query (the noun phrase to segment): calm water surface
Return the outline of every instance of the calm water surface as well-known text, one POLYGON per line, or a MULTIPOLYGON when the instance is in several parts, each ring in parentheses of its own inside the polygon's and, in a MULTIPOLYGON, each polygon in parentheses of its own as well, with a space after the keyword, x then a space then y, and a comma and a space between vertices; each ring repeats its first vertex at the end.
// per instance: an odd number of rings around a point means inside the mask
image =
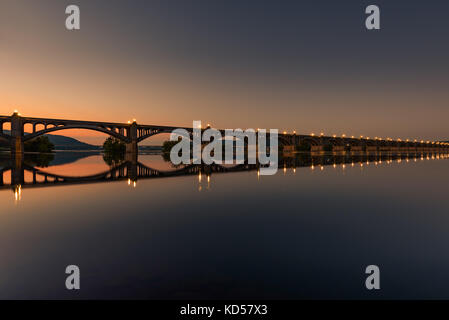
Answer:
MULTIPOLYGON (((218 173, 137 180, 135 185, 126 179, 110 182, 75 184, 50 184, 40 187, 22 187, 19 195, 9 186, 0 190, 0 298, 149 298, 170 299, 193 298, 434 298, 449 298, 449 200, 447 188, 449 179, 449 159, 417 159, 355 163, 280 169, 275 176, 258 176, 257 171, 218 173), (371 264, 379 265, 381 272, 381 290, 374 292, 365 289, 365 267, 371 264), (81 291, 65 290, 65 267, 72 263, 81 268, 81 291)), ((101 155, 59 153, 46 167, 38 169, 57 175, 90 176, 109 170, 101 155)), ((156 170, 174 170, 160 155, 139 155, 139 161, 156 170)), ((3 175, 3 184, 12 182, 8 170, 3 175)), ((6 169, 8 159, 4 156, 0 166, 6 169)), ((32 179, 32 172, 25 172, 24 180, 32 179)))

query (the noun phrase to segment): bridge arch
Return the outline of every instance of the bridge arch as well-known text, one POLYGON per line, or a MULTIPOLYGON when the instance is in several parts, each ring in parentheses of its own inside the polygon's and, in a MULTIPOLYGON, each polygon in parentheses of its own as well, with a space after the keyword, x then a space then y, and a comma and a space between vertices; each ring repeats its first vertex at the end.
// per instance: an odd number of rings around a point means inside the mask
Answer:
POLYGON ((301 137, 300 140, 300 144, 307 144, 311 146, 317 146, 321 145, 321 143, 319 139, 311 136, 306 136, 308 137, 301 137))
POLYGON ((345 139, 337 138, 331 138, 326 140, 327 144, 329 144, 333 146, 345 146, 346 144, 344 140, 345 139))
MULTIPOLYGON (((160 129, 150 129, 141 133, 137 139, 137 143, 141 142, 149 138, 159 134, 169 134, 174 130, 171 128, 164 129, 162 128, 160 129)), ((137 129, 140 130, 142 129, 137 129)), ((143 128, 142 130, 144 130, 143 128)))
POLYGON ((24 142, 33 139, 37 137, 48 133, 62 130, 73 129, 83 129, 95 131, 104 133, 116 138, 126 143, 130 142, 129 138, 115 131, 107 129, 102 127, 90 125, 78 124, 71 125, 67 125, 55 126, 51 128, 44 129, 36 132, 24 135, 23 140, 24 142))

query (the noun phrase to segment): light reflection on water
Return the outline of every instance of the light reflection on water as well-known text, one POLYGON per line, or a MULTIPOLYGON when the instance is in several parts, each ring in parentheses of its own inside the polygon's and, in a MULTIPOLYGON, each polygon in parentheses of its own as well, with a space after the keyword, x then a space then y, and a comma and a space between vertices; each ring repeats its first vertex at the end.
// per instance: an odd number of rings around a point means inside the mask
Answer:
MULTIPOLYGON (((303 161, 304 166, 295 166, 293 161, 286 161, 275 176, 261 176, 258 169, 225 173, 202 170, 189 175, 157 179, 133 179, 126 177, 107 183, 60 184, 56 183, 34 187, 19 185, 0 191, 0 231, 2 247, 0 253, 0 298, 374 298, 449 298, 449 279, 444 275, 449 265, 446 245, 449 241, 449 201, 446 190, 449 174, 447 155, 428 154, 419 157, 373 158, 311 158, 303 161), (364 289, 364 268, 370 264, 380 265, 382 290, 373 294, 364 289), (65 290, 65 267, 70 264, 80 265, 82 277, 82 290, 76 293, 65 290)), ((57 155, 53 163, 41 169, 48 173, 71 176, 89 176, 109 169, 99 154, 76 158, 74 162, 60 160, 57 155)), ((163 171, 176 170, 158 156, 139 156, 139 162, 150 168, 163 171)), ((8 185, 7 175, 3 174, 3 183, 8 185)))

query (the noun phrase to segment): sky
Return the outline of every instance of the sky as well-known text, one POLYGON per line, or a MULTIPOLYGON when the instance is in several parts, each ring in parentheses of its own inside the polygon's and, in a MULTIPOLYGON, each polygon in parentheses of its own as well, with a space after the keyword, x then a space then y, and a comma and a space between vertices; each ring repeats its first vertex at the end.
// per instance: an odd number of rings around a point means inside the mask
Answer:
MULTIPOLYGON (((123 122, 136 118, 138 123, 187 126, 197 119, 218 128, 274 128, 306 134, 323 132, 327 134, 438 140, 449 140, 449 131, 446 123, 449 118, 449 18, 449 0, 420 1, 412 0, 379 1, 347 0, 284 1, 214 0, 170 1, 134 0, 130 1, 0 0, 0 115, 10 115, 15 108, 25 116, 123 122), (81 13, 81 30, 70 31, 65 28, 65 7, 71 4, 79 5, 81 13), (370 31, 365 28, 365 8, 370 4, 379 5, 381 12, 381 30, 370 31)), ((90 143, 101 143, 105 137, 89 131, 61 131, 57 134, 66 134, 90 143)), ((147 141, 150 145, 158 139, 147 141)))

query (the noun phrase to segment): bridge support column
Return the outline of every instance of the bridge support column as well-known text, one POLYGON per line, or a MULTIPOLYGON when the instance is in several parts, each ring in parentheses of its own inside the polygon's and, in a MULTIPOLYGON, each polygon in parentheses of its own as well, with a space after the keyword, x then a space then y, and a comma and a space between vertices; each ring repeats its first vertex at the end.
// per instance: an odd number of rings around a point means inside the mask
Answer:
POLYGON ((22 166, 23 160, 21 157, 15 157, 14 161, 14 165, 11 170, 11 185, 16 185, 14 186, 22 185, 24 182, 24 171, 22 166))
POLYGON ((126 144, 126 153, 125 160, 133 162, 137 162, 138 147, 137 140, 137 123, 133 122, 129 128, 128 137, 130 141, 130 142, 126 144))
POLYGON ((127 175, 130 180, 134 182, 136 182, 138 179, 138 173, 139 175, 138 169, 137 162, 132 161, 127 164, 127 175))
POLYGON ((23 129, 22 120, 18 113, 14 113, 11 118, 11 154, 20 155, 22 155, 24 151, 23 134, 23 129))

